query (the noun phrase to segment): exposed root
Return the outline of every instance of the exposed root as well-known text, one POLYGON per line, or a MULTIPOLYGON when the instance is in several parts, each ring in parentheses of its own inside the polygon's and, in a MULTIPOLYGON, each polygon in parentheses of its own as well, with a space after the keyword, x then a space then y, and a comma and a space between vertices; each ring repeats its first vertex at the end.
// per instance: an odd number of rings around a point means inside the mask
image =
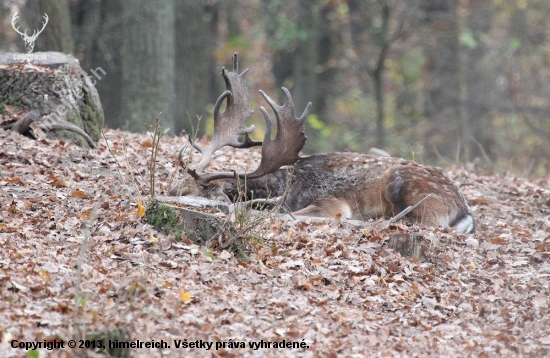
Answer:
POLYGON ((91 137, 83 130, 79 127, 69 122, 63 121, 42 121, 44 117, 40 117, 38 111, 34 110, 25 114, 14 122, 3 125, 0 125, 0 129, 11 130, 23 135, 29 134, 32 131, 31 124, 35 123, 39 128, 46 132, 58 130, 66 130, 74 132, 83 137, 91 148, 97 148, 91 137))
POLYGON ((67 122, 55 122, 49 123, 46 126, 44 122, 39 123, 41 129, 46 130, 65 130, 72 131, 84 137, 88 144, 92 148, 96 148, 95 144, 91 137, 79 127, 71 123, 67 122))

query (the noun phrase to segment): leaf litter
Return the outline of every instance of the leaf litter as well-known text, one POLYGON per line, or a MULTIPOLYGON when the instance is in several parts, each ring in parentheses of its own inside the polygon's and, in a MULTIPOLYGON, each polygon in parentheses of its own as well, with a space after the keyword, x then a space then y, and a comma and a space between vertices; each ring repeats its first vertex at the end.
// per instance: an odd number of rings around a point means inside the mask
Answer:
MULTIPOLYGON (((282 341, 307 342, 307 349, 220 348, 211 350, 173 347, 162 352, 174 357, 193 356, 335 356, 374 357, 397 356, 550 356, 550 201, 549 178, 531 182, 508 174, 480 175, 458 170, 448 173, 461 187, 478 221, 475 235, 460 235, 451 230, 425 228, 399 222, 380 232, 355 228, 344 223, 329 224, 266 221, 245 263, 232 252, 198 246, 186 237, 179 241, 156 231, 142 219, 150 146, 147 135, 108 129, 97 149, 82 149, 68 142, 45 139, 34 141, 12 132, 0 131, 0 348, 1 357, 21 356, 22 352, 10 347, 10 340, 35 341, 75 338, 77 328, 87 336, 98 331, 127 330, 132 340, 236 342, 282 341), (421 260, 404 257, 386 246, 391 233, 420 233, 429 244, 421 260), (78 262, 86 225, 90 225, 89 241, 82 265, 78 298, 75 290, 78 262), (97 210, 97 219, 89 223, 92 211, 97 210)), ((186 141, 182 138, 164 137, 158 158, 156 193, 166 193, 176 165, 176 150, 186 141)), ((213 159, 213 168, 245 170, 255 167, 259 159, 258 150, 223 149, 213 159)), ((83 354, 81 349, 40 351, 40 358, 83 354)), ((161 356, 158 350, 132 349, 132 357, 161 356)))

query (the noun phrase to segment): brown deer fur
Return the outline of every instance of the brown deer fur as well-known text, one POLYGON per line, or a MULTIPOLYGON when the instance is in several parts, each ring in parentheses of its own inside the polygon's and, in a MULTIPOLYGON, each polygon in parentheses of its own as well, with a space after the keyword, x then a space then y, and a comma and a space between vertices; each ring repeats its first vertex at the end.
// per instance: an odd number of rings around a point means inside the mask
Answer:
MULTIPOLYGON (((414 205, 429 195, 427 199, 406 216, 410 221, 430 226, 451 227, 462 233, 471 233, 475 231, 474 219, 468 206, 460 191, 440 169, 421 165, 416 162, 393 157, 380 157, 364 154, 345 152, 339 153, 318 154, 299 159, 293 168, 283 167, 276 173, 266 175, 260 178, 241 181, 248 199, 282 197, 288 182, 288 176, 292 174, 284 206, 297 215, 327 217, 335 218, 338 214, 343 218, 363 220, 394 216, 409 206, 414 205)), ((211 183, 203 189, 191 180, 186 181, 172 190, 170 195, 189 195, 204 196, 225 201, 238 198, 240 194, 235 179, 222 179, 211 183)))
POLYGON ((286 100, 284 106, 279 106, 263 92, 261 93, 277 115, 277 135, 275 139, 270 138, 271 119, 267 111, 261 108, 266 121, 266 133, 262 150, 262 160, 258 169, 249 175, 237 174, 231 172, 209 173, 201 172, 207 166, 213 152, 225 144, 241 148, 261 144, 251 141, 248 135, 254 127, 245 128, 244 124, 250 113, 246 104, 249 94, 243 79, 247 70, 239 74, 236 54, 233 59, 233 72, 222 71, 228 89, 217 101, 214 112, 215 126, 214 140, 207 149, 193 144, 204 156, 198 166, 185 168, 191 177, 175 187, 169 195, 195 195, 228 201, 237 199, 242 192, 246 192, 246 199, 282 197, 288 184, 284 205, 296 215, 346 218, 358 220, 393 216, 429 197, 405 217, 414 222, 431 226, 450 227, 461 233, 472 233, 476 230, 473 216, 461 192, 440 169, 421 165, 415 162, 398 158, 346 152, 321 154, 302 157, 298 155, 305 141, 303 122, 309 110, 310 104, 300 117, 295 117, 292 99, 288 90, 283 88, 286 100), (219 113, 220 104, 226 97, 228 101, 227 110, 223 113, 219 113), (235 138, 240 135, 245 135, 245 142, 239 143, 235 138))

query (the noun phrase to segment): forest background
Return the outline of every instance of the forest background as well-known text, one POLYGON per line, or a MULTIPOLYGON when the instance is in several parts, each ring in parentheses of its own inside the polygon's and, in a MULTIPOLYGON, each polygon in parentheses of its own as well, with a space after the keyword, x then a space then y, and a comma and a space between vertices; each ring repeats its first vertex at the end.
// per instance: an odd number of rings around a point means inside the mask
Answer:
POLYGON ((259 105, 264 105, 258 93, 259 88, 280 99, 280 86, 290 88, 298 111, 313 101, 312 115, 308 116, 306 153, 340 151, 364 152, 375 145, 394 155, 436 165, 466 165, 467 169, 483 172, 509 171, 527 177, 547 176, 550 172, 550 41, 550 3, 543 0, 289 0, 184 0, 149 1, 145 0, 0 0, 0 52, 24 52, 23 41, 11 27, 11 9, 21 9, 21 28, 38 28, 45 12, 51 18, 47 28, 38 38, 35 51, 58 51, 73 54, 87 72, 100 68, 106 73, 97 83, 108 127, 142 132, 160 111, 165 124, 176 134, 194 131, 201 117, 201 135, 212 133, 212 105, 225 87, 219 73, 222 66, 229 67, 233 52, 239 53, 242 70, 249 66, 248 82, 251 94, 251 108, 256 110, 251 120, 263 134, 259 105))

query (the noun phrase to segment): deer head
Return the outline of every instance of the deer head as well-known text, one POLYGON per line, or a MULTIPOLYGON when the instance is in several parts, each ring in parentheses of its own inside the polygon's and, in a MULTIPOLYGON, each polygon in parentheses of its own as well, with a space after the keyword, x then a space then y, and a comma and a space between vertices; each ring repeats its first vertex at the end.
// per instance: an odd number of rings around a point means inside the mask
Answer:
POLYGON ((16 27, 16 23, 19 16, 17 11, 13 16, 11 24, 14 29, 17 33, 21 35, 21 36, 25 42, 25 47, 28 54, 31 54, 34 48, 35 42, 38 36, 45 28, 47 24, 49 19, 47 14, 43 15, 44 20, 42 28, 38 31, 34 30, 31 36, 27 35, 27 29, 24 33, 19 30, 19 26, 16 27))
MULTIPOLYGON (((225 81, 227 90, 217 99, 214 109, 214 134, 209 146, 205 148, 195 143, 193 145, 202 155, 201 161, 195 166, 186 168, 188 173, 203 187, 207 187, 210 182, 220 179, 237 178, 235 177, 252 179, 261 177, 267 174, 276 172, 281 166, 293 164, 300 158, 299 153, 305 144, 304 121, 311 107, 311 103, 309 103, 301 116, 296 118, 294 114, 294 106, 289 90, 283 87, 282 89, 286 99, 282 106, 277 105, 265 92, 259 91, 274 111, 277 123, 277 133, 275 138, 271 140, 271 129, 272 121, 270 115, 264 107, 260 107, 266 123, 265 134, 263 142, 252 141, 249 134, 254 130, 255 126, 246 127, 245 122, 253 112, 249 108, 249 95, 244 78, 249 68, 238 74, 238 56, 234 53, 233 60, 233 71, 229 72, 223 67, 221 74, 225 81), (213 153, 225 145, 237 148, 245 148, 262 145, 262 157, 259 167, 253 172, 249 174, 238 174, 231 172, 202 173, 208 165, 213 153), (223 100, 227 100, 225 112, 220 113, 220 108, 223 100), (244 136, 243 142, 239 142, 239 136, 244 136)), ((180 163, 184 162, 181 157, 183 150, 179 150, 180 163)))

